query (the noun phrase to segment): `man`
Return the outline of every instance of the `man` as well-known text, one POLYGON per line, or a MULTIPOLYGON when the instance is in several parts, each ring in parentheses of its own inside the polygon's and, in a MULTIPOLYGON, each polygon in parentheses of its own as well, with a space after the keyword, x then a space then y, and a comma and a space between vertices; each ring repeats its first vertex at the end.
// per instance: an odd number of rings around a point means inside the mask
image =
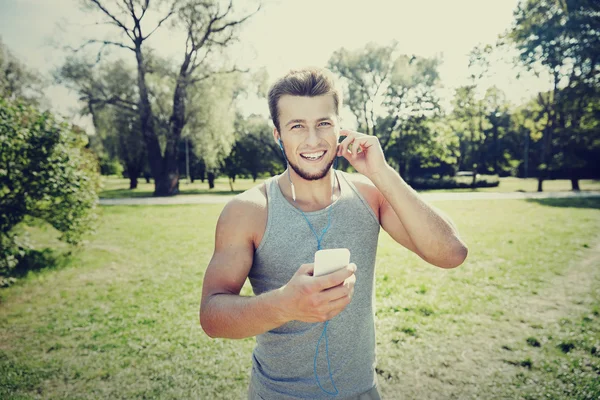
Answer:
POLYGON ((257 344, 253 354, 249 399, 329 398, 379 399, 375 369, 375 339, 373 295, 375 258, 380 225, 398 243, 417 254, 426 261, 441 268, 452 268, 461 264, 467 256, 467 249, 449 219, 425 203, 387 163, 377 137, 340 129, 339 120, 342 99, 331 72, 313 68, 290 72, 271 87, 268 98, 274 129, 274 140, 281 148, 288 163, 287 171, 239 195, 226 205, 217 223, 214 254, 205 273, 200 316, 202 328, 210 337, 239 338, 256 336, 257 344), (313 259, 317 249, 348 248, 352 262, 343 269, 324 276, 313 276, 313 259), (337 156, 345 157, 360 174, 347 174, 330 168, 337 156), (256 296, 244 297, 238 295, 247 277, 256 296))

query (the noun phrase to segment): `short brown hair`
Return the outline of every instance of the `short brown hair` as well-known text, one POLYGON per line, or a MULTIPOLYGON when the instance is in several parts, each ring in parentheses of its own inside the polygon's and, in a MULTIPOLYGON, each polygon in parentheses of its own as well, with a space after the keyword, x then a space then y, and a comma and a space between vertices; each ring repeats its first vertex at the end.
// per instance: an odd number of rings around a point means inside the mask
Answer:
POLYGON ((328 70, 324 68, 310 67, 289 71, 286 75, 277 80, 271 87, 268 93, 268 102, 271 118, 277 130, 280 132, 278 102, 282 95, 314 97, 324 95, 331 94, 333 97, 336 114, 339 117, 342 101, 341 91, 336 83, 334 75, 328 70))

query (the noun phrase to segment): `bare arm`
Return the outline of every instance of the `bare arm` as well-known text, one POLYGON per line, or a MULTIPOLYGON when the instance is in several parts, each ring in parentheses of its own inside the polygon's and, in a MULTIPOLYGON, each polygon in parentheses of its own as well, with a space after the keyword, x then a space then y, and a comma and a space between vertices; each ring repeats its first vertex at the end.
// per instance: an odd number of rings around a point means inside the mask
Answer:
POLYGON ((380 221, 383 228, 397 241, 416 253, 426 261, 439 267, 446 268, 452 268, 458 266, 465 260, 468 251, 466 246, 460 238, 457 230, 449 218, 424 201, 391 167, 387 167, 372 176, 373 182, 381 193, 380 221))
POLYGON ((363 134, 358 132, 343 130, 339 134, 347 137, 338 145, 338 155, 343 156, 350 162, 357 171, 369 178, 379 192, 376 193, 380 222, 383 228, 399 243, 413 251, 429 263, 444 268, 452 268, 461 264, 466 258, 468 251, 466 246, 460 238, 456 229, 449 219, 428 204, 387 164, 384 154, 377 137, 363 134))
POLYGON ((258 215, 256 207, 246 201, 237 199, 229 203, 223 211, 217 223, 214 254, 205 272, 200 313, 200 323, 207 334, 212 337, 237 338, 251 337, 273 329, 291 320, 300 320, 309 322, 324 321, 338 314, 349 303, 353 293, 355 265, 351 265, 345 269, 323 277, 312 277, 312 264, 302 265, 288 284, 279 289, 256 296, 244 297, 239 294, 252 265, 254 250, 253 234, 251 229, 257 222, 252 220, 258 215))
POLYGON ((200 315, 201 324, 206 333, 212 337, 242 338, 256 335, 277 327, 285 322, 282 313, 273 298, 277 296, 277 292, 273 292, 254 297, 243 297, 239 295, 251 267, 254 248, 250 222, 249 205, 245 204, 243 200, 235 199, 225 207, 217 223, 214 254, 208 266, 204 277, 200 315))

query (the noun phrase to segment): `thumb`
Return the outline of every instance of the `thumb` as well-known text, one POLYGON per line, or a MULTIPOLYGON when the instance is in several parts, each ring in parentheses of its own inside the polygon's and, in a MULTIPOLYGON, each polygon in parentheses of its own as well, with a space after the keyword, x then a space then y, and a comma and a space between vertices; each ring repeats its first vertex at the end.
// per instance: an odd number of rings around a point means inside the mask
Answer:
POLYGON ((298 270, 296 274, 299 275, 311 275, 312 277, 314 270, 314 264, 312 263, 308 264, 302 264, 298 270))

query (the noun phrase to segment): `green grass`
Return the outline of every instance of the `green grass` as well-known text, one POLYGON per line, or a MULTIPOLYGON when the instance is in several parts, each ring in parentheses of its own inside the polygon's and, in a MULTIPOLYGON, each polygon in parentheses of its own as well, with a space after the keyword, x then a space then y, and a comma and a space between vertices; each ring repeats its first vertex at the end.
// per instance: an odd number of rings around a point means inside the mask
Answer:
MULTIPOLYGON (((376 276, 378 371, 383 398, 598 398, 600 362, 600 246, 600 198, 532 201, 446 202, 435 203, 453 218, 470 248, 469 259, 458 269, 443 270, 430 266, 396 244, 385 233, 381 234, 376 276)), ((247 387, 254 339, 232 340, 209 339, 198 325, 198 310, 203 274, 212 252, 215 224, 223 205, 103 207, 103 223, 84 251, 74 251, 66 263, 59 255, 67 249, 58 244, 51 229, 27 228, 38 248, 53 247, 56 254, 47 256, 50 266, 25 276, 14 286, 0 291, 0 398, 42 399, 141 398, 181 399, 186 398, 244 398, 247 387)), ((242 293, 250 294, 249 286, 242 293)))
MULTIPOLYGON (((257 179, 256 183, 251 179, 237 178, 232 192, 227 178, 222 177, 215 180, 215 189, 208 189, 208 183, 199 181, 188 183, 184 178, 180 183, 180 195, 200 195, 204 194, 223 195, 238 194, 262 182, 263 178, 257 179)), ((129 190, 129 180, 112 176, 108 177, 103 176, 103 189, 99 197, 109 199, 118 198, 151 197, 154 190, 154 183, 147 183, 144 179, 138 180, 138 188, 129 190)), ((526 179, 508 177, 501 179, 498 187, 478 188, 474 191, 483 192, 514 192, 518 191, 531 192, 537 191, 537 180, 532 178, 526 179)), ((545 192, 556 191, 571 191, 571 184, 570 180, 553 180, 544 182, 543 188, 545 192)), ((593 190, 600 190, 600 180, 580 180, 580 187, 582 191, 593 190)), ((471 192, 473 189, 452 189, 450 190, 436 190, 436 192, 471 192)), ((460 181, 469 182, 471 178, 461 176, 460 181)))

